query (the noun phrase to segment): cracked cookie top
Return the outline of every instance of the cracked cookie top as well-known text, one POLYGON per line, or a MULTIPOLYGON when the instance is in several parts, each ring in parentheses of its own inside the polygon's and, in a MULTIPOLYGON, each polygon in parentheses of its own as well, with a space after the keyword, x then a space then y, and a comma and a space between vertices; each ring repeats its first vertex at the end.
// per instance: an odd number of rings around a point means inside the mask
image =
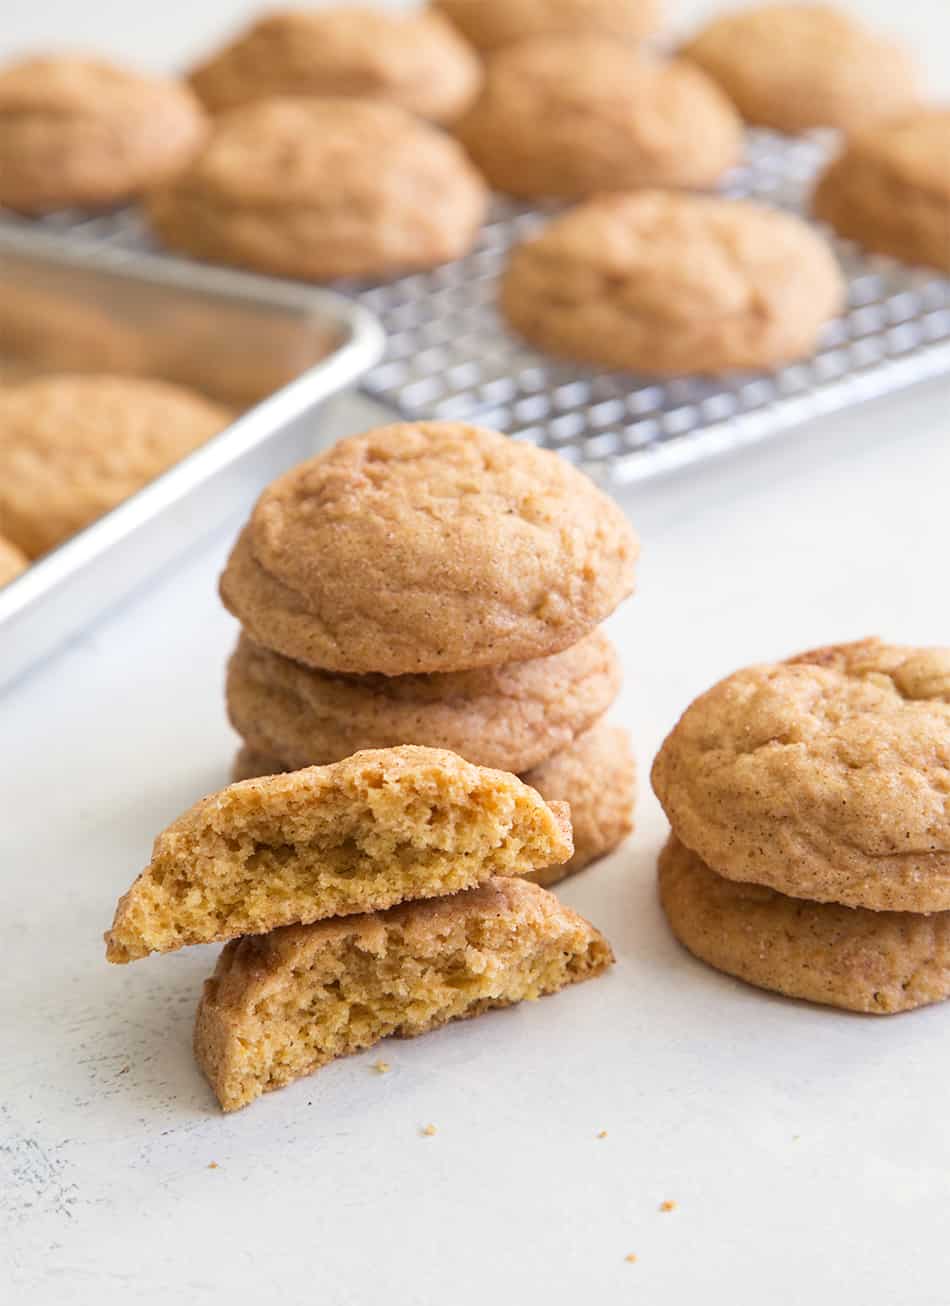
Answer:
POLYGON ((811 651, 783 663, 749 667, 721 681, 688 708, 661 748, 652 771, 653 786, 679 839, 722 876, 769 886, 792 896, 885 910, 926 912, 950 909, 950 648, 910 648, 869 640, 811 651))
POLYGON ((332 671, 393 675, 470 669, 556 653, 587 635, 632 589, 638 540, 620 508, 585 476, 556 455, 484 429, 449 421, 391 425, 345 440, 279 478, 261 496, 220 581, 223 600, 254 641, 304 663, 332 671))

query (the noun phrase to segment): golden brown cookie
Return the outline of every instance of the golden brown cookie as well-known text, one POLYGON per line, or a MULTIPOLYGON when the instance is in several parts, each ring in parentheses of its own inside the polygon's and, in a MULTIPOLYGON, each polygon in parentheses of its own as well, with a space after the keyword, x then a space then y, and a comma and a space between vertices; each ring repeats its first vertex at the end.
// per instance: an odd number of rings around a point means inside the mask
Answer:
POLYGON ((255 642, 325 671, 394 675, 467 670, 556 654, 590 633, 632 589, 638 540, 618 505, 558 455, 477 427, 447 421, 389 425, 347 439, 285 474, 264 491, 234 549, 221 580, 221 598, 255 642))
POLYGON ((391 747, 407 742, 454 751, 475 764, 516 772, 527 770, 576 740, 605 712, 618 693, 622 677, 619 657, 605 634, 597 630, 577 644, 549 657, 471 671, 421 676, 345 676, 311 669, 259 646, 243 635, 229 664, 227 683, 228 714, 232 724, 254 752, 282 758, 287 770, 334 761, 362 749, 391 747))
POLYGON ((549 807, 535 791, 507 773, 477 767, 446 751, 409 746, 360 753, 335 764, 235 784, 198 802, 156 838, 151 862, 119 902, 112 928, 106 935, 108 960, 122 963, 189 945, 266 932, 278 926, 388 908, 407 899, 435 897, 467 889, 497 875, 519 875, 524 870, 569 858, 573 852, 567 808, 562 803, 549 807))
POLYGON ((554 34, 602 33, 624 41, 640 41, 659 27, 662 15, 662 0, 433 0, 434 7, 446 15, 472 44, 482 50, 491 50, 529 38, 554 34))
POLYGON ((950 912, 924 914, 856 908, 792 898, 760 885, 736 882, 717 875, 672 835, 658 861, 661 904, 675 936, 690 952, 717 969, 765 989, 853 1011, 882 1014, 904 1011, 950 998, 950 912))
POLYGON ((213 977, 206 982, 195 1025, 195 1054, 222 1107, 229 1112, 324 1065, 331 1060, 369 1047, 386 1036, 412 1037, 483 1011, 541 997, 600 974, 614 961, 610 946, 597 930, 540 887, 517 879, 495 878, 480 887, 443 899, 409 903, 385 912, 278 930, 261 938, 245 938, 229 944, 222 953, 213 977))
POLYGON ((199 101, 187 87, 171 79, 148 77, 113 66, 102 60, 63 55, 28 59, 5 66, 0 75, 0 204, 29 214, 73 206, 96 208, 122 203, 169 177, 187 163, 206 137, 207 122, 199 101))
POLYGON ((287 772, 290 768, 277 758, 270 755, 260 753, 243 743, 237 751, 232 764, 231 777, 232 783, 279 774, 287 772))
POLYGON ((524 782, 537 790, 547 802, 563 801, 569 803, 574 840, 574 855, 566 862, 527 873, 525 878, 548 887, 580 871, 618 847, 632 833, 636 786, 636 770, 629 734, 625 729, 600 721, 560 752, 521 776, 524 782))
POLYGON ((101 306, 28 285, 5 283, 0 290, 0 357, 25 364, 33 371, 92 371, 134 375, 144 367, 146 355, 142 340, 128 325, 101 306))
POLYGON ((763 884, 792 896, 879 910, 926 912, 950 909, 950 649, 891 646, 872 639, 804 654, 788 662, 749 667, 720 682, 689 707, 662 746, 652 771, 653 786, 679 839, 714 870, 727 878, 763 884))
POLYGON ((29 560, 23 552, 8 540, 0 536, 0 587, 6 585, 25 570, 29 564, 29 560))
POLYGON ((775 366, 812 353, 824 324, 840 310, 844 299, 843 281, 827 242, 798 218, 744 201, 645 191, 598 197, 557 218, 512 252, 501 290, 501 309, 513 328, 542 350, 606 367, 658 374, 707 373, 775 366))
POLYGON ((101 375, 57 375, 34 380, 0 390, 0 531, 31 557, 38 556, 101 516, 226 426, 229 413, 192 392, 163 382, 101 375))
POLYGON ((478 91, 482 73, 477 56, 443 17, 433 12, 394 13, 359 7, 344 7, 304 11, 280 10, 264 15, 219 52, 196 68, 189 77, 192 87, 210 110, 218 112, 260 100, 279 96, 354 97, 388 100, 419 116, 438 122, 451 121, 465 110, 478 91))
POLYGON ((843 236, 856 241, 872 251, 887 254, 912 264, 929 264, 950 273, 950 108, 931 108, 880 123, 852 137, 820 178, 813 199, 813 212, 843 236))
POLYGON ((831 126, 850 132, 877 118, 909 109, 918 99, 918 73, 904 49, 868 30, 857 20, 829 4, 770 4, 716 17, 679 51, 718 82, 748 122, 794 133, 814 127, 831 126))
POLYGON ((642 186, 709 187, 740 159, 742 127, 732 106, 716 85, 694 67, 682 61, 664 61, 604 37, 583 35, 540 38, 503 49, 490 59, 482 94, 454 131, 494 188, 518 196, 580 198, 595 192, 626 190, 642 186))
POLYGON ((385 276, 412 269, 430 267, 461 256, 473 245, 485 213, 488 192, 457 143, 440 131, 386 102, 312 98, 264 100, 221 116, 205 149, 177 179, 149 195, 146 211, 159 238, 169 247, 215 262, 230 263, 274 274, 319 281, 337 278, 385 276))

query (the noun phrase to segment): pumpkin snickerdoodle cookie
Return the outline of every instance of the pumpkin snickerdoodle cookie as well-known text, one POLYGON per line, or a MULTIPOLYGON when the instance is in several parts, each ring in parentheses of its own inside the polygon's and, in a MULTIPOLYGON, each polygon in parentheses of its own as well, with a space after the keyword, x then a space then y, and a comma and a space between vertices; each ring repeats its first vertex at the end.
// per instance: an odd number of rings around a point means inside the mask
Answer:
POLYGON ((93 374, 49 376, 0 390, 0 531, 32 558, 38 556, 101 516, 224 428, 231 414, 195 393, 164 382, 93 374))
POLYGON ((6 585, 25 570, 29 564, 29 560, 23 552, 8 540, 0 536, 0 586, 6 585))
POLYGON ((443 12, 478 49, 491 50, 532 37, 556 34, 580 34, 596 32, 627 41, 638 41, 651 34, 659 26, 662 14, 662 0, 433 0, 433 7, 443 12))
POLYGON ((638 540, 619 506, 559 456, 484 429, 449 421, 386 426, 345 440, 287 473, 264 491, 234 549, 221 580, 222 599, 255 642, 301 662, 331 671, 393 675, 467 670, 556 654, 590 633, 632 589, 638 540))
POLYGON ((197 1016, 194 1043, 196 1056, 222 1107, 228 1112, 314 1071, 331 1060, 369 1047, 386 1036, 412 1037, 491 1009, 544 996, 602 973, 614 959, 609 945, 596 929, 541 888, 518 879, 494 878, 481 886, 447 898, 406 904, 385 912, 277 930, 262 938, 246 938, 230 943, 221 954, 214 976, 206 982, 197 1016))
POLYGON ((522 775, 522 779, 538 791, 547 802, 563 801, 569 803, 574 840, 574 854, 567 862, 548 866, 526 874, 525 878, 547 887, 575 874, 614 850, 629 836, 634 827, 633 817, 636 794, 636 768, 629 735, 625 729, 600 721, 563 750, 522 775))
POLYGON ((349 277, 374 277, 436 265, 468 253, 477 235, 488 203, 485 185, 456 141, 392 103, 347 99, 284 98, 263 101, 234 110, 217 120, 208 145, 173 182, 150 193, 146 208, 153 227, 164 244, 197 257, 284 276, 320 281, 349 277))
POLYGON ((744 201, 652 191, 600 196, 551 221, 540 233, 514 249, 503 281, 500 304, 510 324, 531 342, 552 353, 605 366, 655 374, 700 373, 771 367, 812 353, 823 325, 841 308, 844 295, 842 278, 828 244, 801 219, 744 201))
POLYGON ((518 875, 525 869, 569 859, 573 850, 566 806, 546 804, 536 792, 508 773, 479 768, 446 751, 408 746, 362 752, 335 764, 236 784, 197 803, 156 839, 151 862, 120 901, 107 940, 107 959, 121 963, 190 945, 267 932, 279 926, 387 908, 405 900, 457 893, 497 875, 518 875))
POLYGON ((24 59, 0 69, 0 204, 31 215, 71 206, 97 208, 125 202, 178 171, 199 148, 207 133, 206 117, 195 95, 185 86, 171 79, 148 77, 119 68, 99 59, 64 55, 24 59))
POLYGON ((926 913, 950 910, 950 649, 901 647, 868 640, 806 653, 787 662, 749 667, 721 681, 688 708, 661 748, 652 771, 653 786, 680 841, 723 877, 765 885, 791 896, 876 910, 926 913))
POLYGON ((620 660, 604 632, 598 630, 572 647, 549 657, 468 671, 421 676, 343 676, 308 668, 241 638, 228 668, 227 698, 230 721, 252 751, 282 759, 282 770, 335 761, 361 749, 390 747, 407 741, 457 752, 475 764, 517 772, 525 771, 576 740, 607 710, 620 688, 620 660))
POLYGON ((893 911, 874 911, 790 897, 762 885, 732 881, 717 874, 672 835, 659 859, 659 897, 673 933, 690 952, 713 967, 762 988, 819 1003, 865 1013, 884 1014, 904 1011, 950 998, 950 911, 927 914, 893 911))
POLYGON ((732 105, 718 87, 697 68, 681 60, 665 61, 604 37, 582 35, 539 38, 502 49, 490 59, 481 96, 454 130, 493 187, 517 196, 579 198, 601 191, 620 191, 643 186, 699 188, 711 186, 740 159, 742 127, 732 105))
POLYGON ((388 100, 421 117, 440 122, 451 121, 464 111, 478 90, 482 72, 476 55, 445 19, 435 12, 390 13, 363 7, 341 7, 307 11, 279 10, 265 15, 191 73, 190 84, 213 113, 274 96, 356 97, 388 100))
POLYGON ((912 61, 901 47, 865 28, 861 23, 832 5, 777 3, 717 16, 679 51, 718 82, 748 122, 792 133, 826 125, 850 132, 880 118, 906 110, 918 101, 918 74, 912 61))
POLYGON ((856 241, 868 249, 916 264, 928 264, 950 273, 950 107, 928 108, 879 123, 851 137, 820 178, 812 201, 815 215, 830 224, 838 234, 856 241))

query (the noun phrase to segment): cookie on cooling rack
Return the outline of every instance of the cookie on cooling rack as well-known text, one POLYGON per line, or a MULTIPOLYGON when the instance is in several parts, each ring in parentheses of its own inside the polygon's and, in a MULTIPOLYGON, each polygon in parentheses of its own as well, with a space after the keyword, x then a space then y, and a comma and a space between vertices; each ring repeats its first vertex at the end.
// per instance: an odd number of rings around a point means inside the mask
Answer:
POLYGON ((435 12, 388 13, 373 9, 347 7, 298 12, 284 9, 259 18, 245 32, 190 73, 190 84, 213 113, 274 96, 359 97, 391 101, 422 117, 444 123, 461 115, 477 92, 482 73, 477 56, 443 17, 435 12))
POLYGON ((716 17, 681 48, 680 52, 718 82, 748 122, 794 133, 814 127, 833 126, 850 132, 872 120, 905 110, 918 101, 918 72, 904 49, 868 30, 859 21, 829 4, 770 4, 716 17))
POLYGON ((658 28, 662 17, 662 0, 433 0, 433 6, 447 15, 468 40, 480 50, 492 50, 530 37, 554 34, 598 32, 626 41, 640 41, 658 28))
POLYGON ((98 208, 123 203, 178 171, 203 143, 207 129, 206 117, 197 98, 186 86, 173 80, 136 74, 101 60, 64 55, 28 59, 0 68, 0 204, 31 215, 67 207, 98 208))
POLYGON ((500 292, 503 312, 516 331, 547 352, 603 366, 651 374, 716 373, 737 369, 770 368, 813 353, 823 325, 843 306, 843 281, 827 243, 805 223, 792 216, 744 201, 652 191, 597 197, 549 223, 540 233, 513 250, 500 292))
POLYGON ((262 101, 222 115, 206 148, 176 180, 149 195, 146 211, 159 238, 170 247, 204 259, 307 280, 385 276, 402 271, 431 267, 466 254, 474 243, 486 210, 487 192, 482 180, 454 140, 393 104, 352 99, 287 98, 262 101))
POLYGON ((844 237, 854 240, 870 250, 892 256, 912 264, 927 264, 950 273, 950 108, 923 109, 879 124, 852 137, 820 178, 813 199, 813 211, 844 237))
POLYGON ((598 191, 617 191, 643 186, 702 188, 712 185, 740 159, 742 126, 729 100, 705 74, 683 60, 663 60, 601 35, 545 36, 502 49, 489 60, 482 95, 454 130, 493 187, 519 197, 583 197, 598 191))

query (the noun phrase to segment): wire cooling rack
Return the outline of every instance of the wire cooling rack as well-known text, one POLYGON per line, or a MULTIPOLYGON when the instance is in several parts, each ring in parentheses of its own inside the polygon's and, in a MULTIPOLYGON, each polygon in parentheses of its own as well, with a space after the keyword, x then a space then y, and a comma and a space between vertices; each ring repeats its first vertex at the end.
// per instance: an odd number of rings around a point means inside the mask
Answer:
MULTIPOLYGON (((863 252, 848 241, 834 241, 848 284, 847 310, 827 327, 815 356, 774 372, 662 379, 559 363, 533 350, 506 329, 496 310, 497 284, 511 246, 539 227, 551 213, 498 199, 473 253, 438 269, 371 286, 340 287, 378 315, 389 341, 384 359, 363 382, 366 392, 404 417, 473 420, 557 451, 606 484, 623 485, 768 438, 807 420, 950 371, 950 280, 863 252)), ((792 139, 759 130, 748 133, 745 160, 721 188, 728 196, 756 198, 793 212, 804 212, 814 176, 827 158, 831 140, 820 134, 792 139)), ((133 254, 151 248, 140 218, 133 209, 94 219, 66 213, 42 219, 41 226, 70 238, 105 242, 133 254)))

